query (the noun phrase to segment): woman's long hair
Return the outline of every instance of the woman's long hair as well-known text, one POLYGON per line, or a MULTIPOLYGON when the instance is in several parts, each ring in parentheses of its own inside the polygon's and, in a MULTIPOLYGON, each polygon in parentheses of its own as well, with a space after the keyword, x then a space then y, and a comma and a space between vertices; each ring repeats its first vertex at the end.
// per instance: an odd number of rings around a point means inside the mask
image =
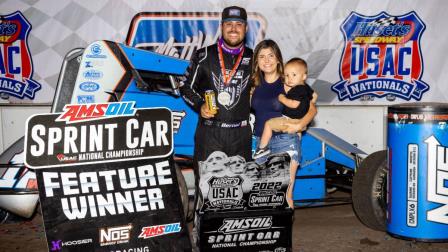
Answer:
POLYGON ((277 71, 279 75, 283 82, 283 75, 284 71, 283 60, 281 52, 276 42, 270 39, 268 39, 261 41, 256 47, 253 56, 252 74, 251 76, 253 88, 259 86, 261 82, 261 78, 263 78, 263 74, 261 70, 259 69, 258 64, 258 56, 262 48, 263 49, 271 48, 279 63, 278 63, 277 67, 277 71))

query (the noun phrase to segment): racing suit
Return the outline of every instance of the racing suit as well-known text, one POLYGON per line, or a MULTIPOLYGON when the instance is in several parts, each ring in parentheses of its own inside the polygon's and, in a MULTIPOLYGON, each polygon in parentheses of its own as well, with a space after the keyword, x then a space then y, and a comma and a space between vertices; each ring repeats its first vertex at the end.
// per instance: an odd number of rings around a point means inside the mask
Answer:
POLYGON ((186 102, 192 106, 194 110, 198 112, 199 118, 195 136, 195 149, 194 153, 195 163, 206 160, 209 155, 215 151, 223 151, 228 157, 238 155, 244 157, 248 162, 251 158, 251 128, 249 124, 250 104, 250 92, 251 84, 250 77, 252 68, 252 59, 253 51, 249 48, 245 47, 241 55, 235 55, 222 51, 226 73, 228 75, 234 74, 228 84, 224 83, 221 64, 219 58, 218 43, 199 49, 193 56, 186 75, 186 80, 180 89, 182 96, 186 102), (204 95, 206 90, 213 90, 215 94, 218 111, 213 118, 205 119, 200 116, 200 108, 205 102, 204 95), (221 98, 220 93, 226 93, 221 98), (237 67, 238 60, 240 62, 237 67))

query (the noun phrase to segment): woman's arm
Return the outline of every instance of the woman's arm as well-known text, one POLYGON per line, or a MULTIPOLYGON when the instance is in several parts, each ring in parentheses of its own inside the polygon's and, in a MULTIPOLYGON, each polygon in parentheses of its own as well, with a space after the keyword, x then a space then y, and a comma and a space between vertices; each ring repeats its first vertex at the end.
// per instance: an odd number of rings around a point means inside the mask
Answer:
POLYGON ((307 125, 311 122, 317 113, 317 109, 314 103, 310 103, 310 107, 306 115, 301 119, 299 123, 286 123, 287 128, 283 132, 291 134, 298 132, 301 132, 306 129, 307 125))

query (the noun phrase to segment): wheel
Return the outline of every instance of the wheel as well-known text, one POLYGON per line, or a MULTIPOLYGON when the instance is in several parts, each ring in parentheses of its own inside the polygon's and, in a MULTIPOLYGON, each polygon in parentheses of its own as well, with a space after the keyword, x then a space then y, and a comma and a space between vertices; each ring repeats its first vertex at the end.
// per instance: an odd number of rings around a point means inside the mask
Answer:
POLYGON ((386 231, 387 187, 388 168, 387 163, 387 151, 383 150, 370 154, 367 158, 362 161, 353 178, 352 193, 352 200, 355 213, 363 224, 372 229, 380 231, 386 231))
POLYGON ((178 183, 179 189, 180 194, 183 208, 183 216, 184 220, 187 218, 188 214, 189 204, 189 200, 188 191, 185 179, 181 171, 180 167, 176 164, 175 165, 176 175, 178 183))

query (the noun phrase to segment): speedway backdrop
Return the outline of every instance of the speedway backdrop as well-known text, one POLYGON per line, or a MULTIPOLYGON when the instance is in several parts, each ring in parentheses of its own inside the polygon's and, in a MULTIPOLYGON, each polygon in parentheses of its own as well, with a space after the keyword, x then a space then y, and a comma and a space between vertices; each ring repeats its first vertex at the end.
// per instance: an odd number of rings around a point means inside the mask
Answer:
POLYGON ((33 1, 1 0, 0 5, 0 57, 0 104, 51 104, 63 58, 73 48, 85 47, 93 41, 106 39, 146 48, 178 57, 188 59, 196 48, 212 44, 219 36, 219 14, 225 6, 240 5, 249 12, 250 32, 246 43, 253 48, 262 38, 271 38, 278 42, 286 60, 292 57, 302 57, 309 62, 309 83, 319 94, 319 103, 335 105, 388 105, 397 103, 422 101, 443 102, 448 94, 445 81, 448 77, 448 61, 443 56, 448 40, 448 34, 445 30, 445 11, 448 7, 448 2, 440 0, 418 1, 401 1, 397 0, 379 1, 369 0, 335 1, 311 0, 289 1, 200 1, 189 0, 145 1, 138 0, 90 1, 86 0, 66 1, 37 0, 33 1), (134 32, 143 28, 145 36, 140 36, 134 32), (136 19, 132 18, 139 13, 143 13, 136 19))

